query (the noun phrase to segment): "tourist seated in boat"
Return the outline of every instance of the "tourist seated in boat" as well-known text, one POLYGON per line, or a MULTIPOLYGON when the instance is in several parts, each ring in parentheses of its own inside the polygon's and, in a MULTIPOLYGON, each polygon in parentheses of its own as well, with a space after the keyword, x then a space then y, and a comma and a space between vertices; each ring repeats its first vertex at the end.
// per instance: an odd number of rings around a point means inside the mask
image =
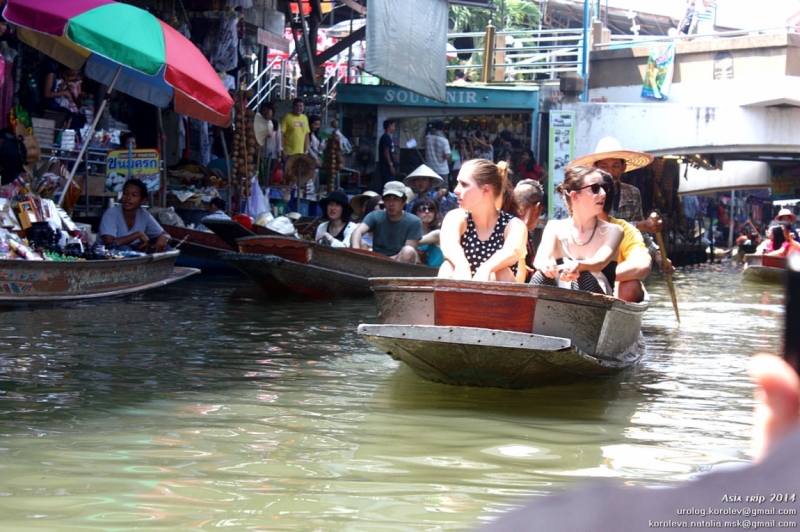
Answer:
POLYGON ((528 230, 527 241, 527 250, 525 258, 525 282, 529 281, 534 272, 533 261, 536 255, 535 230, 542 214, 544 193, 541 185, 538 181, 531 179, 523 179, 515 187, 514 192, 518 207, 518 215, 525 225, 528 230))
POLYGON ((361 248, 364 234, 372 231, 373 235, 372 251, 402 262, 415 263, 419 261, 416 249, 419 241, 422 237, 422 223, 418 217, 404 210, 407 201, 406 186, 400 181, 389 181, 384 186, 382 197, 384 209, 368 213, 352 233, 351 240, 351 247, 361 248))
POLYGON ((428 198, 437 202, 440 214, 443 218, 449 211, 458 207, 458 200, 454 193, 448 191, 442 178, 428 166, 423 164, 418 167, 404 179, 404 183, 415 191, 417 199, 410 200, 406 207, 406 212, 413 212, 413 208, 417 201, 423 198, 428 198))
POLYGON ((133 178, 126 181, 123 189, 121 202, 115 205, 104 212, 99 227, 97 241, 109 248, 115 248, 121 251, 132 250, 149 252, 154 251, 159 252, 166 251, 170 236, 142 206, 147 196, 147 187, 141 180, 133 178))
MULTIPOLYGON (((602 220, 618 225, 623 229, 623 237, 620 245, 614 273, 614 296, 625 301, 634 302, 640 302, 644 300, 645 292, 642 281, 651 273, 652 260, 650 253, 645 243, 641 232, 633 225, 623 220, 609 216, 615 200, 615 191, 613 187, 613 178, 610 174, 606 174, 603 178, 608 190, 602 213, 597 216, 602 220)), ((669 267, 674 270, 669 262, 669 267)))
POLYGON ((796 221, 797 217, 790 209, 786 208, 782 208, 775 217, 775 221, 782 223, 788 223, 796 241, 800 240, 800 236, 794 228, 793 225, 796 221))
POLYGON ((768 231, 768 235, 769 239, 764 247, 763 251, 766 255, 773 256, 786 257, 790 254, 800 252, 800 243, 796 242, 791 231, 791 226, 785 222, 771 226, 768 231))
POLYGON ((209 202, 208 211, 207 209, 208 214, 202 218, 201 222, 196 228, 197 230, 211 232, 202 222, 202 221, 207 219, 220 220, 230 220, 231 218, 226 212, 227 206, 227 202, 218 196, 214 196, 209 202))
POLYGON ((349 204, 351 206, 353 213, 353 218, 359 222, 367 212, 371 212, 366 209, 368 203, 374 198, 381 198, 378 193, 371 190, 368 190, 351 198, 349 204))
POLYGON ((445 259, 439 271, 439 277, 463 280, 515 282, 519 262, 526 251, 527 229, 520 219, 498 208, 506 186, 508 166, 505 162, 495 164, 485 159, 475 159, 465 162, 459 173, 455 193, 458 198, 459 208, 449 212, 443 221, 440 236, 440 243, 445 259))
POLYGON ((350 221, 353 212, 348 199, 347 194, 341 191, 334 191, 319 202, 325 221, 318 226, 316 233, 315 240, 319 243, 335 247, 344 248, 349 246, 351 236, 357 225, 350 221))
POLYGON ((535 272, 530 283, 557 286, 560 281, 566 283, 573 289, 612 295, 617 256, 624 232, 620 226, 601 220, 608 187, 604 181, 604 171, 589 166, 575 166, 566 171, 564 181, 555 189, 563 196, 570 215, 567 219, 549 221, 544 230, 541 242, 534 261, 535 272))
POLYGON ((444 256, 439 245, 440 239, 441 218, 439 214, 437 202, 430 198, 424 197, 417 198, 412 209, 411 213, 419 217, 422 223, 422 232, 423 236, 417 249, 422 263, 432 267, 440 267, 444 260, 444 256))
MULTIPOLYGON (((385 209, 385 205, 381 196, 375 193, 375 195, 367 200, 362 210, 364 214, 359 218, 363 219, 369 212, 379 211, 385 209)), ((373 235, 372 230, 362 235, 361 249, 372 251, 373 240, 372 239, 373 235)), ((351 236, 351 243, 352 241, 352 234, 351 236)))

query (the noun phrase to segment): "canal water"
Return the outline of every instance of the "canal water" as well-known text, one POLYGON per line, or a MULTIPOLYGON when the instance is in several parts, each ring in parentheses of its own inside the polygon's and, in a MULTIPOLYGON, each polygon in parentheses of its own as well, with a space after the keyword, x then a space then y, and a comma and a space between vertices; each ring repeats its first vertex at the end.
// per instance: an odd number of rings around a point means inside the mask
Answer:
POLYGON ((676 273, 682 323, 677 327, 663 277, 655 273, 648 281, 652 304, 643 321, 649 350, 640 367, 614 378, 577 385, 524 391, 461 388, 426 382, 361 340, 354 332, 360 322, 377 322, 373 301, 320 302, 270 298, 245 279, 199 277, 133 298, 2 313, 0 373, 0 531, 181 530, 423 531, 472 529, 532 497, 542 497, 601 477, 643 486, 677 485, 714 470, 748 463, 753 389, 745 371, 751 354, 778 349, 782 334, 783 300, 779 288, 743 283, 738 270, 714 265, 676 273))

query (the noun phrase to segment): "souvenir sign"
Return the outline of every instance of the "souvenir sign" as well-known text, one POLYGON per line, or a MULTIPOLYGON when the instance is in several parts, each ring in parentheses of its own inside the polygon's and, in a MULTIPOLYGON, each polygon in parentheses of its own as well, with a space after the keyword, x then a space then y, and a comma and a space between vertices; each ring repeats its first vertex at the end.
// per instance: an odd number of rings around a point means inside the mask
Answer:
POLYGON ((116 150, 109 152, 107 156, 106 177, 105 187, 107 191, 116 192, 121 192, 125 181, 130 178, 141 179, 147 186, 148 191, 157 191, 160 187, 160 157, 158 149, 135 149, 130 152, 130 160, 128 150, 116 150))

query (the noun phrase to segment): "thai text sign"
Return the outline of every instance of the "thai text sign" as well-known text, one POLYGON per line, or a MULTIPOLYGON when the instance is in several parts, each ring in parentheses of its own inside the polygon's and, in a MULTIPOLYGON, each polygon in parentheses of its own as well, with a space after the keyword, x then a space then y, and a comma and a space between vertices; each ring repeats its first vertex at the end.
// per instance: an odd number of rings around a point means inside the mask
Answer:
POLYGON ((115 150, 108 153, 106 171, 106 190, 117 192, 122 190, 124 182, 130 178, 136 178, 141 180, 146 184, 149 191, 157 191, 160 187, 160 155, 158 149, 138 149, 130 151, 124 150, 115 150))

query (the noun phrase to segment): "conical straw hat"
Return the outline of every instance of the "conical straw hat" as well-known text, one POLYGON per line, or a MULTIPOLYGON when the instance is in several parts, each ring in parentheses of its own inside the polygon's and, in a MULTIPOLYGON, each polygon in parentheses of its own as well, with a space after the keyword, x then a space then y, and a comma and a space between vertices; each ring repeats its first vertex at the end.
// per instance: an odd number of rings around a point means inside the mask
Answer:
POLYGON ((267 137, 268 137, 273 133, 274 129, 272 121, 257 113, 254 119, 254 131, 256 140, 259 146, 263 146, 267 137))

